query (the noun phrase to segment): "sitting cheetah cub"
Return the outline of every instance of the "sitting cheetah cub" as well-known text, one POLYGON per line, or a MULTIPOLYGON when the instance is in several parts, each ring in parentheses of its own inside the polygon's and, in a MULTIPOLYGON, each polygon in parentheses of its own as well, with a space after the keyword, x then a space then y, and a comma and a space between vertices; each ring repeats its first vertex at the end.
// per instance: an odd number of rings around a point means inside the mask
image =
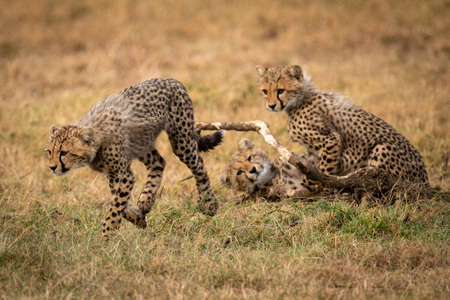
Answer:
POLYGON ((155 148, 155 140, 163 129, 167 132, 173 151, 183 163, 189 167, 195 177, 200 200, 204 201, 204 214, 214 215, 218 208, 218 203, 211 188, 209 179, 199 152, 212 149, 221 142, 223 135, 221 131, 208 136, 199 136, 194 131, 194 118, 192 102, 184 86, 174 79, 152 79, 130 87, 118 94, 112 95, 92 108, 83 118, 73 125, 60 127, 51 126, 47 147, 50 170, 57 175, 63 175, 74 169, 86 166, 106 174, 113 197, 112 205, 103 226, 103 235, 106 239, 118 231, 123 217, 142 229, 146 227, 145 215, 151 211, 166 163, 155 148), (129 165, 133 159, 137 159, 147 167, 147 181, 137 203, 137 209, 128 205, 135 179, 129 165))
MULTIPOLYGON (((321 171, 332 175, 345 175, 358 169, 370 166, 377 167, 387 171, 405 182, 422 184, 425 188, 429 186, 428 176, 421 155, 411 144, 408 140, 383 120, 351 104, 347 98, 337 93, 319 91, 311 81, 309 77, 305 77, 300 66, 295 65, 287 67, 283 66, 268 69, 257 65, 257 71, 260 77, 260 89, 265 101, 265 105, 268 110, 274 112, 286 111, 288 118, 288 132, 293 140, 304 145, 307 150, 307 155, 314 157, 321 171)), ((305 185, 310 183, 305 179, 305 185)))
POLYGON ((249 193, 252 196, 260 196, 269 199, 281 199, 285 197, 295 197, 301 192, 306 190, 302 183, 304 175, 295 167, 287 162, 284 158, 280 157, 271 163, 263 149, 257 148, 249 139, 242 139, 238 145, 238 151, 234 153, 227 167, 226 172, 221 179, 222 184, 235 190, 249 193))

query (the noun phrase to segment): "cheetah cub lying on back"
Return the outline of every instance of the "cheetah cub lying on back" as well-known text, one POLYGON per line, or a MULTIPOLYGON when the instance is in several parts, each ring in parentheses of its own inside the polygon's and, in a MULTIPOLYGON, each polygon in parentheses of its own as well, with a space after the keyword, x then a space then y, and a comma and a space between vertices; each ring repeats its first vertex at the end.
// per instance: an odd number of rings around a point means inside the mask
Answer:
MULTIPOLYGON (((293 140, 302 144, 306 147, 308 155, 316 160, 321 171, 329 174, 344 175, 359 169, 370 166, 377 167, 387 171, 403 181, 410 183, 417 183, 429 187, 428 176, 421 155, 411 144, 408 140, 383 120, 355 106, 345 97, 337 93, 319 91, 311 81, 309 77, 305 77, 300 66, 282 66, 268 69, 257 65, 257 71, 260 77, 260 90, 265 100, 265 105, 268 110, 274 112, 286 111, 288 118, 288 132, 293 140)), ((305 185, 309 183, 305 177, 305 185)))
POLYGON ((249 139, 242 139, 238 145, 238 151, 234 153, 221 180, 222 184, 237 191, 246 192, 252 196, 260 196, 269 199, 278 200, 287 197, 295 197, 301 192, 306 190, 302 184, 304 175, 295 167, 287 162, 284 158, 280 157, 271 163, 264 150, 255 146, 249 139))
POLYGON ((139 227, 146 228, 145 214, 149 213, 155 201, 157 191, 160 185, 165 163, 155 147, 156 138, 163 130, 167 132, 173 151, 191 170, 196 180, 199 197, 204 202, 203 210, 205 214, 214 215, 218 207, 218 203, 210 186, 210 182, 199 151, 206 151, 213 148, 221 142, 223 132, 219 131, 209 136, 199 136, 194 131, 194 118, 192 102, 184 86, 174 79, 152 79, 130 87, 120 93, 111 96, 91 109, 83 118, 73 125, 60 127, 51 126, 47 147, 50 170, 57 175, 63 175, 76 168, 88 166, 95 170, 106 174, 113 197, 112 205, 103 226, 103 235, 106 239, 111 235, 117 233, 123 217, 139 227), (128 205, 135 180, 130 166, 132 159, 137 159, 147 167, 147 182, 138 200, 137 209, 128 205))

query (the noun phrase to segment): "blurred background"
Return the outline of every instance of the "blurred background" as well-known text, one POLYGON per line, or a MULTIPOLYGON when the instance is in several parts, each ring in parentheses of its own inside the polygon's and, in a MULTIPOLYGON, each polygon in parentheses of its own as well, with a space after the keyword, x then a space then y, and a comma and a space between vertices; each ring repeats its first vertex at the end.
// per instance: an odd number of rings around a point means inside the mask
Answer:
MULTIPOLYGON (((246 121, 260 119, 267 122, 276 138, 294 152, 303 153, 303 147, 291 141, 286 131, 286 114, 269 114, 258 91, 256 65, 273 66, 283 64, 299 64, 312 78, 319 89, 338 91, 350 97, 355 104, 387 121, 410 140, 424 156, 433 185, 450 186, 444 156, 450 149, 449 59, 450 55, 450 1, 439 0, 419 1, 365 1, 359 0, 329 1, 325 0, 311 1, 232 1, 181 1, 177 0, 151 1, 126 0, 112 1, 66 1, 44 0, 14 1, 0 0, 0 134, 1 138, 0 171, 0 193, 6 193, 15 187, 24 188, 30 197, 53 195, 64 187, 74 194, 53 196, 50 201, 72 201, 82 190, 99 198, 108 197, 107 181, 89 169, 78 170, 63 178, 56 178, 49 174, 44 150, 49 125, 72 124, 82 117, 95 103, 134 84, 155 77, 173 77, 184 83, 193 99, 196 119, 204 121, 246 121)), ((247 137, 266 149, 273 159, 278 155, 256 134, 228 132, 224 144, 216 150, 204 155, 216 193, 226 195, 217 180, 241 138, 247 137)), ((166 136, 162 135, 158 141, 158 147, 168 163, 163 183, 166 188, 175 187, 174 193, 191 192, 194 182, 179 184, 179 180, 189 175, 189 171, 171 152, 166 136)), ((143 167, 136 163, 138 187, 142 187, 144 179, 143 167)))
MULTIPOLYGON (((76 123, 96 103, 129 86, 154 77, 173 77, 184 83, 193 99, 196 120, 205 121, 246 121, 258 119, 268 123, 274 136, 291 151, 302 153, 304 148, 291 141, 286 129, 286 115, 267 112, 258 90, 257 65, 299 64, 311 77, 319 89, 337 91, 351 98, 355 104, 387 121, 410 140, 424 158, 432 185, 450 189, 448 154, 450 150, 450 0, 317 1, 273 0, 246 1, 224 0, 118 0, 114 1, 0 0, 0 298, 79 299, 125 298, 148 299, 243 299, 309 298, 313 299, 374 298, 448 299, 449 286, 449 202, 435 200, 398 202, 394 205, 354 204, 332 199, 309 202, 285 200, 279 203, 260 201, 235 203, 236 194, 220 185, 219 178, 241 138, 246 137, 265 149, 273 160, 278 156, 256 133, 227 131, 224 143, 215 150, 203 155, 214 191, 221 204, 218 215, 211 219, 196 211, 194 179, 181 182, 191 172, 172 153, 166 135, 161 133, 156 146, 167 162, 163 180, 163 192, 147 218, 148 228, 143 231, 125 223, 117 239, 105 244, 99 235, 107 208, 103 206, 111 197, 105 176, 84 167, 62 177, 53 176, 48 169, 45 148, 49 127, 76 123)), ((137 178, 131 201, 133 206, 146 180, 144 165, 136 162, 131 165, 137 178)))

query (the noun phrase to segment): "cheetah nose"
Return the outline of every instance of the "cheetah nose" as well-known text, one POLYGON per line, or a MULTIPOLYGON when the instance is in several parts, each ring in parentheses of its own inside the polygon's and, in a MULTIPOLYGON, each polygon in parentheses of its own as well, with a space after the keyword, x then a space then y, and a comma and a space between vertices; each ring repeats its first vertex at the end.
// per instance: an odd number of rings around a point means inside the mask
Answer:
POLYGON ((273 110, 275 109, 276 105, 277 104, 272 104, 274 105, 268 105, 269 108, 273 110))
POLYGON ((49 169, 53 171, 55 171, 57 167, 58 166, 49 166, 49 169))
POLYGON ((251 174, 257 173, 257 171, 255 167, 253 167, 250 171, 251 174))

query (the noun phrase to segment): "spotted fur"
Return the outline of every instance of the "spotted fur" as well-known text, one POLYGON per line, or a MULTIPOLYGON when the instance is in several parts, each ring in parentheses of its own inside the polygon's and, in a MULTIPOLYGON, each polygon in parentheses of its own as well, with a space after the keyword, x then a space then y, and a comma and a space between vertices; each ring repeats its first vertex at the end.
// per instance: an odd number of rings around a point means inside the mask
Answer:
POLYGON ((139 227, 146 228, 145 215, 151 211, 165 166, 165 162, 155 147, 155 141, 162 130, 167 132, 173 151, 191 170, 196 180, 199 197, 202 201, 204 214, 215 215, 219 205, 210 186, 210 182, 198 149, 205 151, 213 148, 221 142, 223 132, 219 131, 210 136, 201 137, 194 132, 194 116, 192 102, 184 86, 174 79, 152 79, 130 87, 120 93, 111 96, 91 109, 83 118, 73 125, 61 127, 51 126, 47 147, 49 159, 49 167, 54 174, 63 175, 76 168, 88 166, 95 170, 106 174, 113 197, 112 205, 103 225, 103 236, 107 238, 118 231, 123 217, 139 227), (138 201, 137 208, 131 207, 128 203, 135 180, 130 167, 132 159, 137 159, 147 167, 147 181, 138 201))
POLYGON ((256 147, 249 139, 243 139, 239 142, 238 151, 234 153, 221 180, 222 184, 237 191, 241 191, 250 194, 272 199, 281 199, 285 197, 294 197, 306 189, 302 185, 304 175, 298 169, 287 162, 284 158, 280 157, 272 163, 263 149, 256 147))
MULTIPOLYGON (((320 170, 328 174, 343 175, 368 166, 378 167, 391 173, 395 177, 407 182, 422 184, 429 187, 428 177, 422 157, 409 141, 386 122, 354 105, 345 97, 337 93, 319 91, 307 76, 305 77, 300 66, 282 66, 268 69, 257 65, 257 71, 260 77, 260 89, 265 99, 266 107, 269 111, 276 112, 286 111, 288 118, 288 132, 293 140, 302 144, 306 147, 308 155, 316 160, 320 170)), ((305 177, 305 184, 311 184, 305 177)))

